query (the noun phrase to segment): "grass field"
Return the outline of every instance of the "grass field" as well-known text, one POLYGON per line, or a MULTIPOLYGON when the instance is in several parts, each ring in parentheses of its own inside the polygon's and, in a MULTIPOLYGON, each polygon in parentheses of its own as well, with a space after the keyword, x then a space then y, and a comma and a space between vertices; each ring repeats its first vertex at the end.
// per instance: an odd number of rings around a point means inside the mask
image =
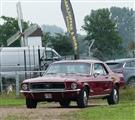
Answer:
MULTIPOLYGON (((63 112, 57 120, 135 120, 135 89, 125 89, 120 92, 120 103, 116 105, 112 105, 112 106, 107 105, 105 100, 95 100, 94 104, 89 106, 89 107, 82 109, 80 109, 72 111, 74 108, 66 108, 70 110, 69 111, 67 114, 67 112, 65 113, 63 112), (70 111, 71 109, 71 113, 70 111)), ((18 106, 17 109, 19 106, 23 106, 25 109, 24 104, 25 106, 25 101, 23 97, 19 98, 15 98, 14 95, 10 94, 11 95, 1 95, 0 98, 0 107, 7 107, 18 106)), ((14 120, 18 120, 18 114, 13 116, 7 116, 7 119, 5 120, 12 120, 9 118, 14 118, 14 120)), ((23 117, 23 116, 27 118, 27 116, 21 115, 21 113, 19 118, 22 118, 21 120, 23 120, 23 117)), ((62 110, 62 108, 52 108, 52 110, 54 109, 62 110)), ((40 110, 40 106, 38 109, 36 109, 35 113, 40 110)), ((29 120, 33 120, 31 119, 26 119, 29 120)), ((52 120, 51 118, 48 120, 52 120)), ((47 111, 47 108, 43 108, 46 109, 47 111)), ((35 112, 33 111, 32 111, 33 113, 35 112)), ((41 109, 43 110, 42 107, 41 109)), ((40 119, 39 117, 38 119, 40 119)), ((91 103, 91 100, 90 101, 91 103)))
POLYGON ((122 90, 120 94, 120 103, 116 105, 108 106, 110 105, 102 105, 89 107, 73 113, 70 113, 71 118, 69 119, 78 120, 135 120, 135 89, 124 89, 126 90, 122 90))
MULTIPOLYGON (((69 115, 72 117, 68 120, 72 119, 75 120, 135 120, 135 101, 133 101, 131 102, 120 103, 119 105, 107 106, 108 105, 103 106, 105 105, 99 106, 101 105, 97 106, 91 107, 84 109, 81 110, 73 113, 69 115)), ((68 119, 69 114, 67 117, 68 119)))
POLYGON ((22 96, 17 98, 15 95, 14 91, 13 93, 7 94, 9 95, 6 94, 0 95, 0 107, 6 106, 4 107, 8 106, 6 107, 11 106, 17 106, 24 105, 25 104, 25 100, 22 96))
POLYGON ((3 100, 1 97, 0 102, 0 107, 3 106, 8 106, 6 107, 11 106, 16 106, 25 105, 25 100, 23 99, 13 99, 15 98, 7 99, 3 98, 3 100))

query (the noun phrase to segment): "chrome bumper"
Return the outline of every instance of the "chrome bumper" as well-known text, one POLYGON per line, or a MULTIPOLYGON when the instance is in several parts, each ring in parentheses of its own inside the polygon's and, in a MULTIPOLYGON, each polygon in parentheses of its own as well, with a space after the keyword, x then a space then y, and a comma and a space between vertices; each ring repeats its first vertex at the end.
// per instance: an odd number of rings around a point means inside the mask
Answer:
POLYGON ((58 89, 46 89, 40 90, 42 89, 38 89, 34 90, 24 91, 22 90, 19 92, 24 93, 41 93, 48 92, 46 93, 51 92, 56 93, 59 92, 63 92, 61 93, 66 92, 77 92, 81 90, 79 89, 72 90, 58 89))

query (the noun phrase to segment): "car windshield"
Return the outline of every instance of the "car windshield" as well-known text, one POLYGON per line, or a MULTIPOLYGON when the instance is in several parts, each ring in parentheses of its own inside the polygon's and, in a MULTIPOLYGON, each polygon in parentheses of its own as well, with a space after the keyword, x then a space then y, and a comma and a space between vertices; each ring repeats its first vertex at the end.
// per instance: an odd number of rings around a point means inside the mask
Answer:
POLYGON ((86 74, 90 74, 90 64, 86 63, 71 63, 73 62, 69 63, 70 62, 66 63, 68 62, 64 63, 57 63, 53 64, 50 66, 45 74, 45 75, 52 74, 82 74, 80 75, 86 74))
POLYGON ((106 63, 110 68, 110 69, 115 70, 113 69, 118 69, 122 68, 124 63, 112 62, 108 63, 110 62, 106 63))

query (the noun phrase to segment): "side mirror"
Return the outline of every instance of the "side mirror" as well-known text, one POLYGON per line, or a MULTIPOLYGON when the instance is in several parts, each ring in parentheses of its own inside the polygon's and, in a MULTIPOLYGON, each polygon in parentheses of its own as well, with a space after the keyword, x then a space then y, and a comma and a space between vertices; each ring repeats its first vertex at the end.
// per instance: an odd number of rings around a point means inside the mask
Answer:
POLYGON ((101 74, 99 73, 94 73, 93 75, 95 78, 101 74))

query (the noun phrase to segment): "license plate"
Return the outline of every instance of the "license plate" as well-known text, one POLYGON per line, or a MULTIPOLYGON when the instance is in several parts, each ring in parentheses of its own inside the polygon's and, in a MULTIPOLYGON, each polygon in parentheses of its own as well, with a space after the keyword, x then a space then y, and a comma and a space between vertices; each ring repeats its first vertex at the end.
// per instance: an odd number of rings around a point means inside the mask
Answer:
POLYGON ((45 94, 45 98, 47 99, 51 99, 52 98, 52 94, 45 94))

